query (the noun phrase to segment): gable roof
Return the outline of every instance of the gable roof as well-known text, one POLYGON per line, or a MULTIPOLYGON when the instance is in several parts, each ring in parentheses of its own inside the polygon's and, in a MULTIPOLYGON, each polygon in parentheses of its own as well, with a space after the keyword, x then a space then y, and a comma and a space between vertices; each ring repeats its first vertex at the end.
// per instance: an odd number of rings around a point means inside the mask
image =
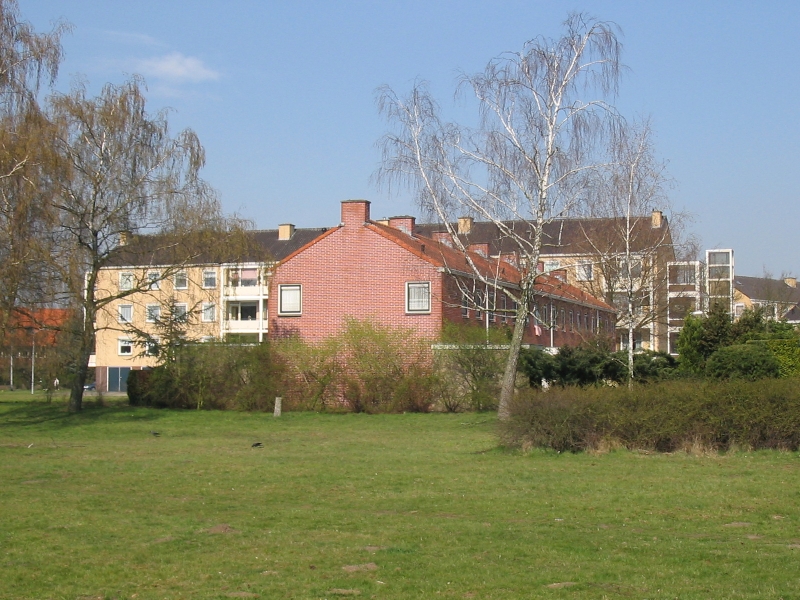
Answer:
MULTIPOLYGON (((544 225, 541 252, 542 256, 558 254, 598 254, 598 249, 602 252, 618 252, 624 250, 624 238, 621 233, 625 227, 625 218, 570 218, 554 220, 544 225)), ((491 255, 514 253, 518 247, 516 242, 502 232, 497 223, 486 221, 474 221, 468 234, 457 234, 464 244, 489 244, 491 255)), ((668 245, 672 243, 671 234, 666 216, 662 218, 661 227, 653 228, 651 216, 633 217, 631 239, 634 252, 648 250, 657 245, 668 245)), ((503 225, 524 239, 532 239, 534 231, 531 222, 521 220, 515 221, 503 221, 503 225)), ((438 223, 416 224, 414 232, 427 237, 433 237, 433 233, 448 231, 444 225, 438 223)), ((451 226, 453 231, 458 231, 458 225, 454 222, 451 226)))
POLYGON ((224 248, 220 251, 207 247, 215 242, 213 237, 204 238, 202 233, 197 240, 174 242, 166 236, 152 235, 134 235, 128 243, 115 249, 108 265, 113 267, 169 265, 174 264, 216 264, 230 262, 270 262, 282 260, 306 245, 326 232, 327 228, 296 228, 289 240, 280 240, 279 229, 246 231, 239 249, 226 256, 224 248))
POLYGON ((743 295, 752 300, 766 302, 771 302, 783 304, 796 304, 800 303, 800 288, 790 286, 784 280, 761 277, 754 277, 735 275, 733 284, 735 289, 743 295))

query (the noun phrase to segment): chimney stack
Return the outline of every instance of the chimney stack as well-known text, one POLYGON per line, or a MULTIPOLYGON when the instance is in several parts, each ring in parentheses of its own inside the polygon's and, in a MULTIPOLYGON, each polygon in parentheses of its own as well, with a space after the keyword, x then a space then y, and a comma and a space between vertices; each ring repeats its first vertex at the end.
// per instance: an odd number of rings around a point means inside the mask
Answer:
POLYGON ((341 222, 343 226, 347 228, 352 227, 360 227, 370 220, 370 202, 366 200, 346 200, 341 202, 341 222))
POLYGON ((473 217, 465 216, 467 217, 458 217, 458 234, 468 234, 471 232, 473 224, 473 217))
POLYGON ((651 220, 651 227, 655 229, 660 229, 662 225, 663 215, 662 211, 657 210, 653 210, 651 220))
POLYGON ((450 233, 446 231, 441 231, 437 232, 433 232, 432 236, 434 240, 449 247, 453 247, 454 245, 452 237, 450 233))
POLYGON ((130 242, 131 234, 130 232, 126 231, 120 231, 119 234, 119 240, 118 245, 121 247, 125 246, 130 242))
POLYGON ((468 246, 469 251, 477 254, 487 258, 489 257, 489 243, 475 243, 468 246))
POLYGON ((292 224, 281 224, 278 228, 278 239, 281 241, 290 240, 293 236, 295 232, 295 226, 292 224))
POLYGON ((795 277, 785 277, 784 280, 785 284, 790 287, 795 288, 797 287, 797 278, 795 277))
POLYGON ((411 216, 397 216, 389 218, 389 226, 400 230, 410 235, 413 234, 413 230, 415 225, 415 217, 411 216))

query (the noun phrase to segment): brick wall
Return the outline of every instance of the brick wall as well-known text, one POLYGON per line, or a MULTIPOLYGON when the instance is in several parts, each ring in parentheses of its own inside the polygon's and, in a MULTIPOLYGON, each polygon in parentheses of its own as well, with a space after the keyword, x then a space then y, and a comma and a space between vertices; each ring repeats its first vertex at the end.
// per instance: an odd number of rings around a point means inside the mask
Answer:
POLYGON ((297 335, 311 341, 320 340, 340 332, 344 319, 350 317, 361 320, 372 319, 385 326, 412 329, 421 336, 434 339, 439 337, 442 322, 441 275, 435 267, 363 225, 364 213, 356 202, 343 203, 343 221, 346 225, 332 232, 276 268, 272 281, 268 307, 270 337, 275 338, 297 335), (431 314, 406 314, 406 283, 410 281, 431 281, 431 314), (280 284, 300 284, 302 288, 302 314, 298 316, 278 316, 279 288, 280 284))

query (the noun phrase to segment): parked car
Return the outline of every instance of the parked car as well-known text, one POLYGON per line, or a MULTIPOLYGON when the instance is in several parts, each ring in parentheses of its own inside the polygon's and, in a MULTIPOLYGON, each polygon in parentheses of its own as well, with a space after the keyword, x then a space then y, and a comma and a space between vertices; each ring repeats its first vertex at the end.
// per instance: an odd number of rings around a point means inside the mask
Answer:
POLYGON ((96 384, 97 383, 93 382, 92 383, 84 385, 84 390, 87 391, 96 391, 96 384))

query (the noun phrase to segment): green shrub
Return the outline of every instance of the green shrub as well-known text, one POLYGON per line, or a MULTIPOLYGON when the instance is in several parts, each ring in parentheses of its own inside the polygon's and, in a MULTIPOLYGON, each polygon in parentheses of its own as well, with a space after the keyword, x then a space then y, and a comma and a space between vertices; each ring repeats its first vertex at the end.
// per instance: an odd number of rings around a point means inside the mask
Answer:
POLYGON ((793 377, 800 376, 800 344, 795 337, 790 339, 777 339, 767 340, 764 342, 778 362, 781 377, 793 377))
POLYGON ((670 381, 630 387, 553 388, 545 393, 532 390, 521 393, 512 406, 512 418, 500 424, 501 439, 509 446, 534 446, 574 452, 598 447, 604 441, 634 449, 673 451, 699 443, 704 447, 721 450, 736 446, 751 448, 779 448, 797 450, 800 445, 800 387, 795 379, 767 379, 756 382, 703 380, 670 381))
POLYGON ((737 345, 725 346, 718 349, 710 356, 706 364, 706 372, 708 376, 724 379, 739 378, 753 381, 765 378, 778 377, 780 373, 780 367, 777 360, 766 346, 760 343, 750 343, 737 345))

